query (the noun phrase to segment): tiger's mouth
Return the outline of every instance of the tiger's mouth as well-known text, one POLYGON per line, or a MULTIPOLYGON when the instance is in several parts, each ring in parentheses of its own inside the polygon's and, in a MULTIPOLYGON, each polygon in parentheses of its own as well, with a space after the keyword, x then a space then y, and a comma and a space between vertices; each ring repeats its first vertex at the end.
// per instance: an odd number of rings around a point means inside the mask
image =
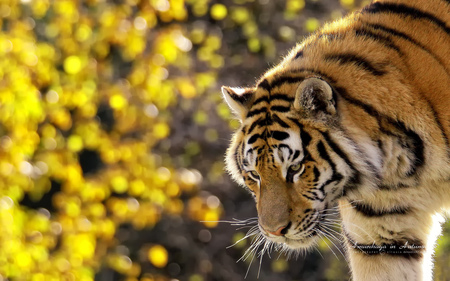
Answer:
POLYGON ((293 250, 303 249, 307 249, 316 245, 320 239, 329 236, 332 231, 328 216, 328 207, 323 209, 316 209, 297 223, 289 223, 286 232, 281 235, 275 235, 265 231, 260 225, 260 230, 269 241, 276 243, 293 250))
POLYGON ((294 250, 299 249, 304 249, 309 248, 315 245, 320 238, 319 223, 317 223, 308 233, 300 236, 293 235, 279 236, 274 236, 264 232, 263 233, 266 238, 272 242, 279 244, 294 250))
POLYGON ((316 231, 315 231, 308 236, 304 238, 294 239, 296 238, 285 238, 285 240, 284 244, 290 248, 293 249, 301 249, 308 248, 315 245, 319 239, 316 231))

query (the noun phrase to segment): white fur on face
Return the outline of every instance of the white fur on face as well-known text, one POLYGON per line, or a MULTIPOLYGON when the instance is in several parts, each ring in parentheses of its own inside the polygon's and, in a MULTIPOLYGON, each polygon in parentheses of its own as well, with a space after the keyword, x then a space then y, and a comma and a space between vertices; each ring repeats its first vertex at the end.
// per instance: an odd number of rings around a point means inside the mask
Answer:
MULTIPOLYGON (((300 138, 299 133, 291 130, 285 130, 284 132, 289 134, 289 137, 282 141, 272 140, 274 139, 269 139, 269 145, 271 145, 271 149, 275 163, 277 166, 281 167, 281 173, 284 178, 286 178, 288 172, 289 166, 299 163, 303 159, 305 155, 302 146, 302 142, 300 138)), ((249 135, 245 140, 244 156, 245 161, 244 166, 246 170, 256 170, 258 153, 255 148, 255 144, 250 145, 247 143, 249 138, 250 138, 254 135, 249 135)), ((298 173, 294 178, 294 182, 298 180, 301 173, 298 173)), ((267 143, 264 145, 268 145, 267 143)))

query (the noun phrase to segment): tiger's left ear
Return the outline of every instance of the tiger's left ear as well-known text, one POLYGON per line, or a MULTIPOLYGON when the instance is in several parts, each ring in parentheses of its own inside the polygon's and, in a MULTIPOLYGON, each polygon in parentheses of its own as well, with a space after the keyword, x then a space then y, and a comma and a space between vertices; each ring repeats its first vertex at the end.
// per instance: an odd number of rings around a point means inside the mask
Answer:
POLYGON ((224 98, 230 108, 236 115, 240 120, 244 120, 249 110, 254 98, 254 93, 253 89, 247 88, 242 88, 230 87, 222 86, 221 90, 224 98))
POLYGON ((333 91, 330 85, 326 82, 320 79, 316 78, 308 78, 301 82, 297 89, 295 97, 294 108, 298 111, 303 115, 308 117, 309 116, 315 117, 319 114, 334 115, 336 112, 335 101, 333 98, 333 91))

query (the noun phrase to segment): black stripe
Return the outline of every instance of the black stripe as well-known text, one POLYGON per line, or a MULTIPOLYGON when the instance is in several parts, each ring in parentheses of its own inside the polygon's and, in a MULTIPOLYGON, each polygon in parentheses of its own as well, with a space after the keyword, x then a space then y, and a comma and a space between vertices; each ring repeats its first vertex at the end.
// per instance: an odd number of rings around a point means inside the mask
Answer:
POLYGON ((262 117, 253 122, 249 128, 248 132, 247 133, 247 134, 251 134, 256 127, 260 124, 260 122, 264 121, 264 119, 266 118, 262 117))
POLYGON ((259 134, 256 134, 252 136, 252 138, 251 136, 247 142, 249 145, 254 143, 255 142, 260 138, 263 137, 259 134))
POLYGON ((373 64, 362 57, 355 54, 347 53, 343 53, 339 54, 333 54, 325 55, 325 60, 330 61, 336 61, 340 63, 341 64, 348 64, 355 65, 361 69, 371 73, 372 75, 377 76, 381 76, 385 74, 386 72, 382 70, 380 70, 373 66, 373 64))
POLYGON ((403 215, 408 214, 411 208, 407 207, 398 207, 386 210, 377 210, 366 204, 364 204, 356 202, 351 202, 352 207, 353 206, 354 210, 362 214, 367 217, 380 217, 388 215, 403 215))
MULTIPOLYGON (((422 49, 428 53, 444 68, 447 73, 449 73, 444 62, 439 58, 430 50, 428 48, 409 36, 404 33, 398 31, 394 29, 386 27, 382 25, 378 24, 365 24, 368 26, 374 29, 381 30, 388 33, 389 34, 397 37, 402 38, 412 43, 422 49)), ((428 99, 426 99, 427 102, 434 115, 435 120, 440 130, 447 145, 448 146, 450 146, 450 143, 442 124, 439 119, 438 115, 434 107, 428 99)))
POLYGON ((290 126, 279 117, 277 116, 279 115, 273 114, 272 117, 274 121, 274 122, 278 123, 281 127, 286 128, 290 128, 290 126))
POLYGON ((261 121, 262 126, 269 126, 273 124, 274 122, 273 118, 271 118, 271 116, 266 114, 266 115, 263 121, 261 121))
MULTIPOLYGON (((383 123, 388 123, 402 133, 408 140, 407 146, 412 150, 412 154, 415 158, 412 169, 408 174, 412 174, 416 172, 418 168, 424 165, 425 161, 424 146, 423 141, 417 133, 407 127, 403 122, 384 115, 376 110, 371 106, 351 97, 344 88, 334 86, 333 91, 336 95, 338 94, 348 102, 361 108, 369 114, 376 118, 382 132, 400 138, 403 136, 391 132, 383 126, 383 123)), ((359 174, 355 173, 353 178, 348 181, 345 188, 353 187, 360 183, 359 174)), ((314 72, 323 78, 325 78, 329 84, 335 84, 336 80, 324 73, 317 71, 314 72)), ((288 118, 293 122, 301 129, 303 126, 296 120, 292 118, 288 118)), ((300 68, 292 72, 298 72, 313 71, 310 69, 306 69, 300 68)))
POLYGON ((242 174, 243 171, 242 166, 242 165, 239 160, 239 155, 240 155, 238 151, 235 151, 234 156, 236 164, 236 168, 237 167, 240 174, 242 174))
POLYGON ((300 136, 302 143, 302 145, 305 149, 308 146, 312 139, 311 135, 308 133, 303 129, 300 132, 300 136))
MULTIPOLYGON (((390 34, 397 37, 402 38, 408 41, 422 49, 432 56, 445 70, 448 75, 449 73, 445 63, 430 50, 428 48, 409 36, 403 33, 391 28, 389 28, 379 24, 368 24, 366 25, 374 29, 381 30, 390 34)), ((433 113, 435 120, 448 147, 450 147, 450 143, 443 126, 439 119, 438 115, 436 111, 430 101, 426 99, 429 106, 433 113)))
POLYGON ((244 153, 244 146, 242 142, 241 142, 236 149, 235 153, 234 154, 237 168, 238 168, 240 174, 244 173, 243 172, 243 168, 242 157, 244 153), (239 152, 240 150, 240 154, 239 152))
MULTIPOLYGON (((346 162, 347 166, 351 169, 352 173, 350 177, 345 184, 345 188, 342 195, 344 195, 348 192, 356 188, 361 182, 361 177, 359 171, 355 167, 348 157, 334 141, 333 142, 327 132, 321 132, 324 139, 333 151, 342 159, 346 162)), ((332 177, 328 180, 322 185, 320 186, 320 190, 324 191, 326 186, 333 182, 339 182, 345 177, 341 174, 336 171, 336 165, 331 160, 328 154, 327 155, 329 161, 332 165, 333 172, 332 177)))
POLYGON ((362 12, 373 13, 392 13, 411 17, 415 19, 425 19, 432 22, 443 30, 448 34, 450 34, 450 28, 446 26, 445 22, 433 15, 427 12, 422 11, 418 9, 402 4, 386 3, 381 3, 377 2, 368 6, 362 10, 362 12))
POLYGON ((318 151, 321 158, 328 162, 332 169, 332 171, 333 177, 336 173, 337 175, 336 167, 335 163, 332 161, 322 141, 319 141, 317 144, 317 151, 318 151))
POLYGON ((288 112, 290 111, 290 107, 282 106, 271 106, 270 109, 271 111, 275 111, 285 113, 283 112, 288 112))
POLYGON ((288 154, 292 154, 293 152, 289 145, 284 144, 280 144, 277 146, 279 149, 283 148, 288 149, 288 154))
POLYGON ((356 251, 370 256, 379 255, 388 255, 392 256, 418 260, 422 258, 425 250, 425 246, 421 240, 417 239, 409 239, 405 238, 401 240, 390 243, 383 243, 378 245, 374 243, 370 244, 359 243, 354 240, 344 228, 343 233, 347 243, 348 250, 356 251))
POLYGON ((355 30, 355 35, 372 39, 372 40, 380 43, 384 46, 392 49, 396 51, 399 55, 403 55, 403 54, 399 48, 393 42, 389 37, 379 34, 372 32, 369 30, 363 28, 355 30))
POLYGON ((269 98, 271 103, 274 100, 283 100, 289 102, 293 102, 295 99, 292 97, 287 96, 286 94, 280 93, 273 93, 275 94, 271 94, 269 98))
POLYGON ((269 103, 269 96, 265 95, 267 96, 264 96, 260 97, 254 101, 253 102, 252 106, 254 106, 261 102, 265 102, 269 103))
POLYGON ((307 147, 312 139, 309 133, 307 133, 304 129, 303 125, 297 120, 289 117, 288 119, 294 123, 298 128, 300 132, 300 136, 302 143, 302 147, 305 157, 310 157, 310 155, 306 153, 308 152, 307 147))
POLYGON ((437 61, 442 65, 445 70, 446 68, 445 63, 439 58, 426 46, 422 44, 408 35, 395 29, 384 26, 380 24, 376 24, 368 23, 366 25, 376 30, 380 30, 385 32, 391 35, 396 37, 401 38, 413 44, 422 49, 428 53, 437 61))
MULTIPOLYGON (((286 76, 280 76, 273 80, 270 84, 270 89, 272 89, 281 86, 285 84, 293 84, 301 82, 306 78, 302 76, 298 77, 286 76)), ((336 81, 332 79, 321 71, 310 68, 296 68, 298 69, 291 70, 286 74, 295 74, 303 72, 308 72, 312 74, 314 74, 320 77, 324 77, 327 78, 327 82, 331 83, 335 83, 336 81)), ((293 101, 294 99, 290 100, 293 101)))
MULTIPOLYGON (((300 138, 302 138, 302 135, 301 135, 303 131, 303 127, 304 128, 302 124, 296 119, 289 117, 287 118, 294 123, 298 128, 300 132, 300 138)), ((307 144, 310 144, 308 143, 310 142, 306 143, 302 140, 302 147, 305 154, 306 154, 306 148, 307 144)), ((305 135, 306 139, 308 139, 307 135, 306 137, 305 135)))
POLYGON ((247 133, 247 126, 244 125, 241 130, 241 133, 244 135, 248 134, 247 133))
POLYGON ((318 181, 320 176, 320 172, 316 166, 314 166, 313 171, 313 173, 315 177, 315 181, 318 181))
MULTIPOLYGON (((428 106, 432 112, 434 119, 438 127, 445 142, 447 146, 447 148, 450 148, 450 145, 449 140, 445 132, 445 130, 443 125, 441 122, 438 114, 430 100, 427 98, 421 93, 420 93, 421 95, 425 100, 428 104, 428 106)), ((449 149, 448 155, 450 155, 450 151, 449 149)), ((447 114, 446 116, 448 116, 447 114)))
POLYGON ((412 156, 416 159, 414 159, 409 172, 408 171, 407 176, 410 176, 416 173, 419 168, 425 164, 425 160, 424 145, 423 141, 419 135, 411 129, 407 128, 404 122, 396 120, 381 113, 371 106, 359 100, 350 97, 344 88, 336 87, 336 89, 339 93, 341 97, 348 102, 354 105, 359 107, 372 116, 377 120, 381 131, 386 134, 399 138, 400 140, 406 137, 405 144, 408 149, 410 149, 412 156), (386 128, 387 124, 399 131, 403 136, 386 128))
POLYGON ((272 118, 271 118, 266 115, 265 116, 258 118, 256 121, 252 122, 252 124, 249 129, 248 134, 249 134, 257 127, 264 127, 272 125, 275 122, 279 123, 282 127, 286 127, 283 125, 288 125, 279 119, 278 121, 279 117, 274 117, 277 115, 273 115, 272 118), (279 121, 283 122, 285 124, 280 123, 279 121))
POLYGON ((270 88, 271 90, 269 82, 265 79, 259 83, 258 84, 257 86, 258 88, 262 88, 267 91, 270 92, 270 88))
POLYGON ((300 151, 299 150, 295 150, 294 154, 291 155, 293 155, 291 160, 292 162, 295 161, 300 154, 300 151))
POLYGON ((287 76, 283 76, 277 78, 270 83, 270 88, 272 89, 276 87, 278 87, 284 84, 294 84, 300 82, 304 80, 304 77, 295 77, 287 76))
POLYGON ((270 136, 275 139, 279 141, 282 141, 288 138, 289 138, 289 134, 285 132, 279 131, 271 131, 270 136))
POLYGON ((311 214, 307 214, 312 211, 314 210, 308 209, 307 208, 304 212, 304 217, 299 221, 298 226, 296 229, 297 230, 301 227, 302 227, 304 231, 306 229, 302 226, 305 224, 307 224, 313 219, 316 212, 315 211, 311 214))
POLYGON ((259 134, 257 133, 252 136, 248 139, 247 144, 251 145, 251 144, 255 143, 258 139, 262 138, 263 139, 272 138, 281 141, 289 137, 289 134, 281 131, 273 131, 269 133, 266 131, 264 131, 263 134, 259 134))
POLYGON ((297 119, 290 117, 287 118, 294 123, 298 128, 301 132, 302 128, 303 130, 303 126, 297 119))
MULTIPOLYGON (((324 138, 327 142, 330 147, 340 156, 353 171, 357 170, 346 154, 346 153, 342 151, 338 144, 333 141, 327 132, 322 132, 322 134, 324 138)), ((380 177, 378 169, 370 162, 366 160, 365 163, 370 169, 374 176, 375 174, 378 179, 380 177)), ((353 184, 359 183, 360 181, 359 177, 359 173, 354 173, 353 176, 353 184)))
POLYGON ((249 101, 250 101, 254 94, 254 92, 249 89, 247 89, 241 94, 236 94, 234 91, 225 89, 231 98, 237 102, 241 104, 245 104, 249 101))
POLYGON ((268 126, 272 124, 273 122, 274 121, 270 118, 268 118, 265 114, 265 116, 258 119, 254 122, 253 122, 255 126, 262 127, 268 126))
MULTIPOLYGON (((343 178, 343 176, 342 175, 338 173, 339 174, 331 175, 333 176, 329 179, 318 188, 322 193, 325 193, 325 187, 329 185, 334 182, 335 182, 339 183, 343 178)), ((353 176, 346 184, 345 189, 346 187, 346 190, 350 190, 354 185, 355 187, 356 183, 353 183, 355 177, 353 176)), ((338 189, 340 188, 336 185, 332 190, 332 193, 336 192, 337 188, 338 189)), ((339 197, 344 195, 345 194, 345 190, 344 189, 339 196, 339 197)))
POLYGON ((405 184, 399 183, 397 184, 392 184, 390 185, 386 184, 378 185, 377 188, 381 190, 393 190, 405 188, 414 187, 414 186, 407 185, 405 184))
POLYGON ((295 59, 299 59, 297 58, 303 57, 303 50, 301 50, 297 52, 294 58, 295 59))
MULTIPOLYGON (((315 220, 317 216, 318 215, 313 214, 312 216, 311 214, 305 222, 302 222, 307 225, 302 226, 302 230, 305 231, 309 229, 307 228, 309 228, 314 224, 316 224, 316 220, 315 220)), ((314 201, 314 199, 306 196, 303 193, 302 195, 304 196, 313 201, 314 201)))
POLYGON ((350 160, 346 154, 342 150, 331 138, 327 132, 321 132, 322 135, 325 140, 330 147, 340 158, 344 160, 354 173, 357 171, 354 165, 350 160))
POLYGON ((262 108, 253 110, 252 110, 247 113, 247 118, 248 118, 252 117, 261 113, 263 113, 267 112, 267 108, 265 107, 262 108))
POLYGON ((261 155, 264 149, 264 146, 261 146, 261 147, 257 149, 258 156, 259 155, 261 155))
POLYGON ((256 121, 252 122, 252 123, 247 133, 248 134, 252 133, 255 128, 258 127, 262 127, 271 125, 274 123, 278 123, 281 127, 286 128, 287 128, 291 127, 278 116, 275 114, 273 114, 270 118, 266 116, 258 118, 256 121))
POLYGON ((288 183, 292 183, 294 182, 293 177, 294 179, 295 174, 291 173, 289 173, 289 169, 286 176, 286 182, 288 183))
POLYGON ((324 193, 322 191, 314 189, 312 189, 305 192, 308 192, 308 194, 312 195, 312 196, 316 202, 317 201, 323 202, 325 198, 324 193), (320 195, 319 193, 320 191, 320 195))

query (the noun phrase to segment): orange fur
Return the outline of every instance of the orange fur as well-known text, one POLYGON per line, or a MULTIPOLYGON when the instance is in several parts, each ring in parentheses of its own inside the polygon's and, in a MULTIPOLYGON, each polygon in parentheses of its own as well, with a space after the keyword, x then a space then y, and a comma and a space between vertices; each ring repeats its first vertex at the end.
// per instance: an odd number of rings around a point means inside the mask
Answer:
POLYGON ((422 1, 390 0, 375 2, 366 8, 341 20, 328 24, 294 48, 281 63, 265 73, 254 88, 245 90, 245 97, 229 88, 223 90, 227 103, 238 114, 243 126, 236 132, 226 158, 228 169, 235 180, 249 188, 256 200, 261 231, 273 242, 284 243, 294 249, 311 245, 329 206, 339 201, 350 262, 355 280, 431 280, 431 258, 441 219, 438 214, 450 206, 450 2, 441 0, 422 1), (385 257, 368 253, 351 246, 355 242, 362 244, 387 245, 397 248, 404 243, 418 243, 422 248, 413 253, 388 253, 385 257), (301 165, 301 172, 292 169, 301 165))

